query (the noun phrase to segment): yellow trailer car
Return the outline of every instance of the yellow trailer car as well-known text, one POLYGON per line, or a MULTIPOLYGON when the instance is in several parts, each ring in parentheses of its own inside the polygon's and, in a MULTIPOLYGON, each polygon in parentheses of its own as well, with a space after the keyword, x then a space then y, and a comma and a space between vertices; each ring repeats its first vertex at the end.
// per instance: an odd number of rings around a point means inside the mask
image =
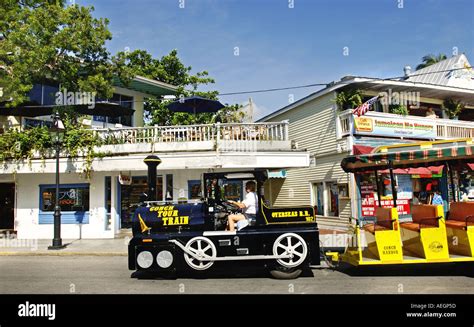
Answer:
POLYGON ((382 198, 379 190, 380 172, 388 173, 392 195, 392 208, 380 207, 376 207, 373 219, 351 219, 353 231, 344 254, 329 252, 325 253, 335 261, 344 261, 356 266, 361 265, 436 263, 447 262, 463 262, 474 261, 474 203, 465 198, 461 201, 456 185, 460 171, 474 170, 474 147, 473 138, 454 140, 416 143, 377 147, 371 154, 347 156, 340 165, 347 172, 365 174, 374 174, 377 186, 378 200, 382 198), (411 218, 400 220, 397 208, 397 187, 394 175, 394 170, 424 167, 430 167, 442 165, 447 180, 449 178, 451 189, 449 198, 444 205, 422 204, 411 204, 410 210, 411 218))

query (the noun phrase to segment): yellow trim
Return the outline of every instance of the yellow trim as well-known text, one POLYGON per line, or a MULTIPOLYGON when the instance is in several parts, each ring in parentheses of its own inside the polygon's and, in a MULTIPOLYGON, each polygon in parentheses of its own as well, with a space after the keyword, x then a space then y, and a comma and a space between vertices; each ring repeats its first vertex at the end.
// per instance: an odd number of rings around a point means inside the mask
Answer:
POLYGON ((139 222, 140 222, 141 232, 143 233, 151 229, 151 228, 147 226, 140 214, 138 214, 139 222))
POLYGON ((468 256, 474 258, 474 226, 468 226, 464 229, 457 229, 449 227, 446 227, 448 242, 449 250, 450 254, 461 255, 468 256))
POLYGON ((373 265, 385 265, 389 264, 393 265, 397 264, 398 265, 414 264, 427 263, 444 263, 467 262, 474 262, 474 258, 470 257, 460 257, 462 258, 456 257, 458 258, 452 258, 440 260, 421 259, 406 259, 394 261, 385 261, 383 262, 379 260, 363 261, 350 260, 350 261, 344 260, 348 263, 354 266, 373 265))
MULTIPOLYGON (((261 199, 261 206, 260 208, 263 216, 267 225, 272 224, 301 224, 316 223, 316 215, 313 207, 313 211, 314 215, 313 216, 314 220, 311 222, 305 221, 301 221, 279 222, 271 222, 273 223, 268 222, 267 218, 263 209, 263 207, 264 207, 269 210, 271 210, 272 209, 267 206, 266 206, 262 198, 261 199)), ((297 207, 292 207, 288 209, 308 208, 307 206, 295 206, 297 207)))
POLYGON ((162 162, 162 160, 158 159, 144 159, 144 162, 162 162))
MULTIPOLYGON (((422 254, 424 257, 412 259, 405 259, 405 256, 411 256, 414 254, 406 253, 397 259, 397 255, 380 253, 387 245, 395 249, 399 249, 397 244, 403 240, 400 238, 401 227, 398 223, 398 215, 395 208, 392 208, 392 218, 396 219, 397 229, 384 231, 376 231, 374 237, 376 240, 374 249, 378 252, 379 259, 373 257, 363 256, 363 252, 369 249, 369 240, 367 240, 367 248, 363 249, 361 243, 361 230, 357 224, 353 234, 357 239, 357 247, 349 244, 345 253, 337 256, 341 260, 355 266, 364 265, 368 266, 389 264, 394 265, 429 263, 444 263, 467 262, 474 262, 474 226, 470 226, 465 230, 454 230, 445 226, 445 221, 443 208, 441 205, 437 207, 437 215, 442 217, 439 221, 439 228, 423 228, 418 235, 419 244, 411 244, 418 247, 418 255, 422 254), (462 251, 453 251, 454 248, 451 243, 452 237, 457 237, 463 245, 462 251), (435 241, 439 248, 437 249, 431 244, 435 241)), ((334 258, 336 256, 332 251, 325 254, 334 258)), ((403 249, 409 246, 407 243, 400 246, 403 249)), ((375 257, 377 254, 372 253, 375 257)))
POLYGON ((142 241, 143 243, 147 243, 152 242, 152 239, 143 239, 142 241))

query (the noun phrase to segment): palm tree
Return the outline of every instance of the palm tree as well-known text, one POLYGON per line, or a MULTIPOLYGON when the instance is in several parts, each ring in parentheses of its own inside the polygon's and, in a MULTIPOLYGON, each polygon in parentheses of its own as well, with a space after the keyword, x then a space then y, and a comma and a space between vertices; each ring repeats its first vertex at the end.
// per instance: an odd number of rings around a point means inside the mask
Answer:
POLYGON ((439 56, 432 55, 434 54, 425 55, 422 59, 422 63, 417 66, 416 69, 417 70, 424 68, 439 62, 448 58, 447 57, 445 54, 441 54, 441 53, 437 55, 439 56))

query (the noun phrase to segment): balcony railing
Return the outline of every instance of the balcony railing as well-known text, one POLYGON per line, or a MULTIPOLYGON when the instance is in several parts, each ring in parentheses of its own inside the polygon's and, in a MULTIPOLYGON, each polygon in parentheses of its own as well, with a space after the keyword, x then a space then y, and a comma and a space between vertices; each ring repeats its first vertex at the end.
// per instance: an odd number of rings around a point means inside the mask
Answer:
MULTIPOLYGON (((404 116, 393 114, 369 111, 362 117, 368 117, 384 119, 390 119, 415 124, 415 123, 422 124, 434 125, 434 135, 430 135, 433 137, 426 137, 426 139, 434 138, 435 139, 441 139, 474 138, 474 122, 455 120, 436 118, 436 119, 410 115, 404 116)), ((347 110, 338 114, 338 136, 341 137, 349 135, 356 134, 354 128, 354 115, 352 114, 352 110, 347 110)), ((373 136, 377 136, 376 132, 373 136)), ((410 136, 406 136, 406 138, 410 138, 410 136)), ((419 135, 417 138, 422 138, 419 135)))
POLYGON ((121 144, 136 144, 143 143, 176 142, 230 141, 288 141, 288 122, 271 123, 249 123, 209 124, 174 126, 159 126, 139 127, 104 129, 95 129, 93 130, 106 145, 121 144))

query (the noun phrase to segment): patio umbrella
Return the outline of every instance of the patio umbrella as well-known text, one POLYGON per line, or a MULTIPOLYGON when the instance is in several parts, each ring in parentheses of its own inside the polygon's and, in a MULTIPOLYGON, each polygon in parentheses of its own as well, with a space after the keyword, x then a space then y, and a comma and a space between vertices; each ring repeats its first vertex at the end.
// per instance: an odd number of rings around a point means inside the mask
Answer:
POLYGON ((177 100, 168 105, 167 107, 170 111, 177 112, 183 112, 196 114, 197 113, 214 113, 221 109, 225 107, 222 103, 218 101, 205 98, 198 96, 192 96, 177 100))

